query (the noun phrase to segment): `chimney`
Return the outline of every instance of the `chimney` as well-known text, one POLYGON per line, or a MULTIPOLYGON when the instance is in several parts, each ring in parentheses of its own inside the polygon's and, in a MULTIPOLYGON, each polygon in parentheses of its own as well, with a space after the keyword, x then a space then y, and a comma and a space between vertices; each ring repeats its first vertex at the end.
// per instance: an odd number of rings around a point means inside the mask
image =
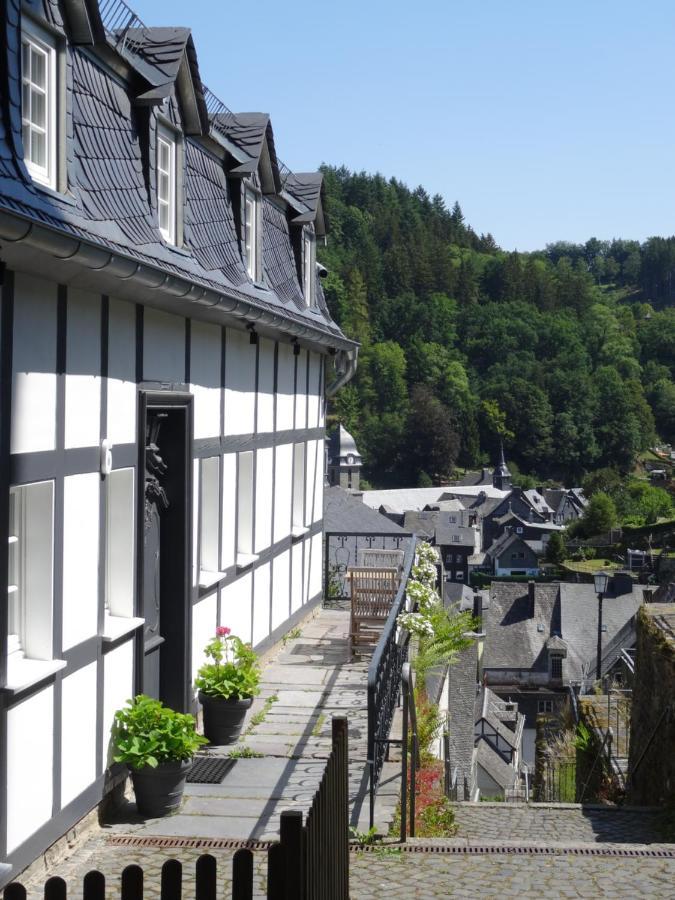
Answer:
POLYGON ((475 627, 477 631, 482 631, 482 597, 479 592, 475 592, 473 598, 473 616, 476 621, 475 627))
POLYGON ((528 580, 528 590, 529 612, 531 618, 533 618, 535 614, 535 595, 536 585, 534 580, 528 580))

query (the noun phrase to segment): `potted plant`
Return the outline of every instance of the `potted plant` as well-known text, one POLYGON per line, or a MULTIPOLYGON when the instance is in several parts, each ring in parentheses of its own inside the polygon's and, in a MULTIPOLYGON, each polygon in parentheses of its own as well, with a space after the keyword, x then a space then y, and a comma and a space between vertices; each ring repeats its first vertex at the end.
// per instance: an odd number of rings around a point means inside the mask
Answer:
POLYGON ((139 695, 115 713, 113 736, 115 762, 125 763, 130 770, 139 813, 148 817, 163 816, 179 807, 187 775, 191 767, 194 754, 200 745, 207 741, 196 732, 194 716, 174 711, 156 700, 145 695, 139 695))
POLYGON ((198 698, 203 708, 204 734, 212 744, 227 744, 236 741, 240 734, 246 714, 259 690, 260 670, 256 655, 250 646, 231 633, 228 627, 218 626, 215 637, 205 647, 205 655, 210 660, 199 669, 195 684, 199 691, 198 698))

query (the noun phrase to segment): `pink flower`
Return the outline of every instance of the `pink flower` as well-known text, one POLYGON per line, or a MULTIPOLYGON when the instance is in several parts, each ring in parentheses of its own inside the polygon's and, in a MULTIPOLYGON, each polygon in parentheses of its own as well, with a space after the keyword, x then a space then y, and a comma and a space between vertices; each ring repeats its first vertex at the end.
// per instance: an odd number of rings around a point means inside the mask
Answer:
POLYGON ((231 628, 223 626, 218 626, 216 629, 216 636, 223 637, 229 635, 231 632, 231 628))

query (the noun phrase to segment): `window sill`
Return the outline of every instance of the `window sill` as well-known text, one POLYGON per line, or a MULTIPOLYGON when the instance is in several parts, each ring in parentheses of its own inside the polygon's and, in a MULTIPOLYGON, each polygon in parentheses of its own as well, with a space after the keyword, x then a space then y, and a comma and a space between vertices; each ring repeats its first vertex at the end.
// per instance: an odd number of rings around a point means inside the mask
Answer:
POLYGON ((56 199, 63 203, 67 204, 73 207, 77 205, 77 201, 71 194, 63 192, 48 184, 39 180, 33 175, 31 175, 33 185, 37 190, 46 194, 49 198, 56 199))
POLYGON ((127 617, 110 615, 106 615, 104 621, 102 636, 103 643, 110 643, 134 631, 144 624, 145 619, 137 617, 127 617))
POLYGON ((294 539, 298 539, 304 536, 309 532, 309 528, 304 526, 293 526, 291 530, 291 537, 294 539))
POLYGON ((4 691, 15 693, 32 686, 47 678, 66 667, 66 660, 44 660, 32 659, 13 655, 7 660, 7 677, 4 691))
POLYGON ((236 559, 236 566, 238 570, 244 569, 249 567, 259 559, 259 555, 255 554, 248 554, 238 553, 236 559))
POLYGON ((198 584, 200 589, 206 589, 211 587, 226 577, 226 573, 218 571, 199 570, 199 580, 198 584))

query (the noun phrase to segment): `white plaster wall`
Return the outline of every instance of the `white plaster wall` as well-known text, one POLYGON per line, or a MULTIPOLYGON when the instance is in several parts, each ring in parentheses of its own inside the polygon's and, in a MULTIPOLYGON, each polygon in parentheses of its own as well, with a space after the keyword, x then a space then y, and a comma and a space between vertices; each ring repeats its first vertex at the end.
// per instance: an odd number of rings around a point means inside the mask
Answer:
POLYGON ((63 648, 68 649, 97 633, 98 584, 99 498, 99 474, 95 472, 64 477, 63 565, 63 648))
POLYGON ((322 590, 322 535, 320 533, 314 535, 308 543, 310 555, 309 566, 310 573, 309 578, 309 598, 310 600, 317 596, 322 590))
POLYGON ((276 447, 275 458, 274 499, 274 528, 273 537, 274 543, 289 536, 291 529, 292 507, 293 452, 293 444, 284 444, 276 447))
POLYGON ((5 786, 7 805, 7 849, 10 853, 39 828, 52 818, 53 786, 53 687, 49 686, 10 708, 7 712, 7 782, 5 786), (39 739, 30 739, 39 732, 39 739))
POLYGON ((192 683, 196 677, 198 669, 206 660, 204 653, 204 647, 214 636, 217 623, 217 594, 215 592, 204 597, 192 607, 192 683))
POLYGON ((304 549, 303 588, 302 586, 302 605, 306 604, 310 598, 310 580, 312 561, 312 547, 310 538, 306 537, 303 541, 304 549))
POLYGON ((145 306, 143 324, 143 380, 182 383, 185 379, 185 345, 186 326, 184 318, 160 311, 145 306))
POLYGON ((308 351, 302 350, 300 354, 297 358, 297 385, 295 404, 295 429, 306 429, 307 415, 307 391, 306 376, 308 360, 308 351))
POLYGON ((55 283, 17 272, 15 283, 13 361, 11 453, 33 452, 54 449, 56 436, 56 368, 57 290, 55 283))
POLYGON ((133 640, 129 640, 103 655, 103 668, 104 694, 102 724, 102 742, 103 752, 102 769, 112 762, 112 756, 110 748, 111 735, 114 719, 114 713, 125 705, 126 701, 133 697, 134 653, 134 645, 133 640))
POLYGON ((270 564, 265 564, 254 570, 253 636, 252 640, 254 647, 270 633, 270 580, 271 568, 270 564))
POLYGON ((134 304, 110 299, 109 307, 108 368, 107 390, 108 394, 107 409, 107 437, 115 444, 132 443, 136 441, 137 396, 135 373, 136 328, 135 323, 136 312, 134 304))
POLYGON ((247 333, 228 328, 226 339, 225 411, 225 434, 229 435, 253 433, 255 425, 255 381, 256 345, 251 345, 247 333))
POLYGON ((259 345, 258 407, 257 418, 257 432, 264 433, 274 431, 274 353, 275 343, 269 340, 260 338, 259 345))
POLYGON ((71 288, 68 292, 67 311, 65 401, 65 448, 95 446, 100 443, 100 389, 101 301, 100 295, 71 288))
POLYGON ((219 624, 231 628, 232 633, 238 635, 244 642, 252 642, 252 593, 253 577, 251 571, 226 586, 221 591, 221 611, 219 624))
POLYGON ((62 685, 62 713, 61 736, 62 757, 61 766, 61 807, 63 808, 82 793, 96 779, 96 749, 97 663, 93 662, 63 679, 62 685))
POLYGON ((275 557, 273 561, 272 596, 272 631, 280 626, 290 615, 290 567, 291 557, 290 550, 286 550, 275 557))
POLYGON ((292 547, 292 561, 291 602, 291 612, 293 613, 302 606, 303 600, 303 542, 295 542, 292 547))
POLYGON ((219 327, 193 320, 191 324, 191 354, 190 358, 191 390, 194 396, 194 438, 214 437, 220 435, 220 418, 221 392, 220 388, 221 370, 222 333, 219 327))
POLYGON ((276 429, 280 431, 292 429, 294 425, 295 358, 290 345, 280 342, 278 353, 278 369, 276 402, 277 406, 276 415, 276 429))
POLYGON ((319 423, 319 404, 320 374, 322 358, 318 353, 310 353, 309 358, 309 379, 308 402, 308 428, 318 427, 319 423))
POLYGON ((235 542, 237 485, 236 478, 236 452, 223 455, 222 466, 222 503, 221 564, 223 570, 234 564, 236 548, 235 542))
POLYGON ((272 530, 272 505, 271 501, 273 488, 273 448, 263 448, 256 451, 256 469, 255 502, 256 511, 255 526, 255 552, 258 553, 270 546, 272 530))

